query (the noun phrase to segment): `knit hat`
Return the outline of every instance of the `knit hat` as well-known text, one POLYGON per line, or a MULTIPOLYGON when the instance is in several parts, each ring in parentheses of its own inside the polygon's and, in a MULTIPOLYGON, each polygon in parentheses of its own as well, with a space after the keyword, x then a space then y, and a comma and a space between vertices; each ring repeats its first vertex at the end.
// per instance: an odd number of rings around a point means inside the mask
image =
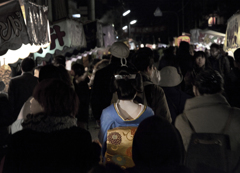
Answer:
POLYGON ((159 83, 160 86, 165 87, 173 87, 179 85, 181 83, 183 79, 182 75, 178 73, 177 68, 172 66, 167 66, 161 69, 163 70, 160 71, 160 75, 161 79, 159 83))
POLYGON ((113 43, 110 49, 111 54, 115 57, 120 58, 126 58, 130 55, 129 54, 130 51, 128 46, 122 42, 117 42, 113 43))
POLYGON ((177 132, 176 128, 165 119, 159 116, 159 117, 155 115, 147 118, 142 121, 139 125, 137 130, 134 136, 132 148, 132 157, 134 162, 137 166, 141 165, 145 165, 149 167, 157 166, 178 165, 183 161, 184 149, 181 138, 180 134, 177 132))

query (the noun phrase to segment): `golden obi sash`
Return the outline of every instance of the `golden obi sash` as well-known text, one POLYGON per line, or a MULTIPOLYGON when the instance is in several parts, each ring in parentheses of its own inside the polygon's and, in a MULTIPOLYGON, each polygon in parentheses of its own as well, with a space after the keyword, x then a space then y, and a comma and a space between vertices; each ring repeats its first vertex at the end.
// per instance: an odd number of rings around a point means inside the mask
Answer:
POLYGON ((132 159, 132 148, 133 138, 137 129, 137 127, 116 127, 118 128, 111 129, 107 131, 107 149, 105 154, 106 162, 112 162, 120 166, 124 169, 129 168, 135 166, 135 165, 132 159))

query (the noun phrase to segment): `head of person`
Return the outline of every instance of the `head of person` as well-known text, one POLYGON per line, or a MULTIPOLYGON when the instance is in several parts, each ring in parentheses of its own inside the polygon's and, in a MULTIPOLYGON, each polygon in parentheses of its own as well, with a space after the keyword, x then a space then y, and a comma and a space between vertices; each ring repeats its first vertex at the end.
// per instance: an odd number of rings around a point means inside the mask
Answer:
POLYGON ((234 51, 234 55, 235 61, 234 62, 234 66, 240 68, 240 48, 239 48, 234 51))
POLYGON ((28 57, 24 59, 23 59, 21 63, 21 68, 23 72, 32 72, 35 66, 34 61, 34 60, 28 57))
POLYGON ((140 123, 134 136, 132 150, 132 157, 134 162, 136 166, 158 167, 165 166, 173 166, 182 164, 184 153, 184 149, 180 135, 173 125, 169 123, 166 119, 156 116, 152 116, 147 118, 140 123))
POLYGON ((84 67, 83 65, 78 63, 74 63, 71 68, 71 75, 75 77, 75 76, 78 77, 82 76, 85 72, 84 67))
POLYGON ((218 44, 214 43, 212 45, 211 43, 210 49, 210 53, 212 57, 217 58, 220 53, 220 46, 218 44))
POLYGON ((129 67, 123 66, 119 68, 114 76, 113 81, 112 91, 117 91, 118 99, 123 100, 130 100, 134 99, 137 93, 141 93, 143 91, 142 78, 141 76, 134 67, 129 67))
POLYGON ((135 54, 133 58, 133 61, 132 61, 135 66, 136 66, 137 70, 148 73, 151 76, 152 71, 154 62, 154 57, 153 52, 150 48, 146 47, 142 48, 140 48, 135 54))
POLYGON ((82 59, 82 65, 86 68, 87 67, 88 69, 90 62, 91 64, 91 55, 85 55, 87 56, 83 56, 82 59))
POLYGON ((32 114, 36 114, 41 112, 45 114, 43 115, 58 117, 62 117, 66 116, 75 117, 76 114, 78 110, 78 105, 79 101, 77 96, 74 90, 67 84, 63 81, 59 79, 46 79, 42 81, 35 87, 35 88, 33 92, 33 99, 31 100, 31 104, 30 109, 32 114))
POLYGON ((179 46, 179 50, 180 52, 189 53, 190 54, 189 50, 190 52, 190 44, 188 42, 182 41, 181 41, 179 46))
POLYGON ((0 92, 4 90, 5 88, 5 83, 2 81, 0 81, 0 92))
POLYGON ((66 65, 66 60, 65 56, 62 55, 58 55, 54 57, 53 62, 54 65, 57 66, 62 65, 65 69, 66 65))
POLYGON ((110 48, 109 51, 110 49, 111 54, 110 63, 116 63, 121 64, 121 62, 125 63, 125 64, 127 63, 127 59, 129 55, 130 50, 129 49, 129 48, 125 43, 121 42, 114 42, 110 48))
POLYGON ((205 69, 207 70, 202 70, 202 71, 198 73, 195 79, 193 87, 193 91, 195 95, 196 96, 203 95, 207 94, 207 95, 220 93, 223 91, 223 87, 224 81, 222 77, 218 71, 211 69, 205 69))
POLYGON ((39 72, 39 76, 38 81, 40 82, 44 80, 45 79, 53 79, 51 78, 59 79, 65 82, 70 86, 72 85, 70 77, 66 69, 62 66, 55 66, 52 64, 48 64, 50 65, 46 65, 42 67, 41 68, 39 72))
POLYGON ((206 54, 202 51, 197 51, 196 53, 195 51, 194 57, 195 63, 195 67, 202 68, 204 68, 207 64, 206 54))

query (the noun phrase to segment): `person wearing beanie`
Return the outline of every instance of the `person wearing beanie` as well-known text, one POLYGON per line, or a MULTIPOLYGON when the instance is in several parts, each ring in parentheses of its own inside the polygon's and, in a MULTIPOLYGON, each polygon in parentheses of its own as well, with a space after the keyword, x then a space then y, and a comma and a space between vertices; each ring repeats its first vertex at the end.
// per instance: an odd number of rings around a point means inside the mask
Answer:
POLYGON ((129 55, 129 47, 125 44, 122 42, 114 42, 110 48, 111 56, 109 65, 97 71, 95 75, 94 81, 91 92, 90 101, 93 116, 97 122, 99 124, 101 113, 102 115, 102 110, 109 106, 111 103, 113 93, 110 92, 110 84, 116 70, 119 67, 123 64, 127 65, 127 59, 129 55))

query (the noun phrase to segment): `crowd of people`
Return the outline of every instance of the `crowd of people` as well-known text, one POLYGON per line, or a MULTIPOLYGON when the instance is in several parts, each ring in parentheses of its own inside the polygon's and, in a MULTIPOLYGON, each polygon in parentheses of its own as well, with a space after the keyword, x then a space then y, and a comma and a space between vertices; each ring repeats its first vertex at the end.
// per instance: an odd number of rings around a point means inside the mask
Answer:
MULTIPOLYGON (((105 172, 143 173, 148 172, 180 173, 215 172, 240 172, 240 52, 238 48, 234 53, 234 61, 230 64, 230 59, 218 44, 213 43, 210 48, 210 56, 202 51, 191 52, 189 43, 182 41, 178 48, 171 46, 165 49, 162 56, 155 50, 145 47, 130 53, 129 47, 122 42, 114 42, 109 50, 111 54, 100 59, 88 59, 88 63, 78 62, 73 63, 69 72, 66 68, 66 58, 60 55, 55 56, 51 64, 36 67, 33 59, 28 57, 22 60, 21 65, 22 74, 11 78, 7 93, 0 92, 0 172, 10 173, 15 172, 52 172, 88 172, 92 173, 105 172), (224 134, 229 138, 229 156, 224 156, 228 167, 223 169, 214 165, 200 163, 190 167, 186 156, 194 154, 188 152, 194 133, 224 134), (99 127, 99 140, 94 142, 88 128, 88 123, 90 112, 99 127)), ((5 85, 1 80, 0 91, 4 91, 5 85)))

